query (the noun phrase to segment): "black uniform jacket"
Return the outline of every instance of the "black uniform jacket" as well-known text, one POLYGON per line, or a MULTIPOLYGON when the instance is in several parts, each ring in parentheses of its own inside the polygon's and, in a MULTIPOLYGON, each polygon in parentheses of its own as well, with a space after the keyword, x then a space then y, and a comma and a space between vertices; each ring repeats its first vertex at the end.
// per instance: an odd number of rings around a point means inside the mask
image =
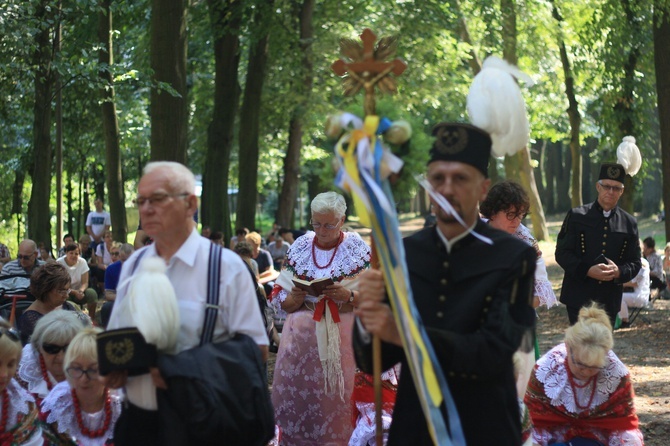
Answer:
MULTIPOLYGON (((404 240, 413 297, 455 401, 468 445, 504 445, 517 446, 521 444, 520 420, 513 369, 512 356, 519 346, 523 334, 534 326, 535 313, 531 305, 536 251, 523 242, 480 221, 475 225, 475 231, 493 240, 493 245, 486 244, 471 234, 456 242, 448 254, 434 227, 425 229, 404 240)), ((433 445, 402 348, 384 343, 382 360, 386 369, 401 360, 402 366, 399 386, 388 445, 433 445)), ((358 365, 369 374, 372 370, 370 346, 356 329, 354 344, 358 365)))
POLYGON ((568 306, 581 307, 589 301, 595 301, 604 304, 609 313, 613 311, 618 312, 621 304, 622 294, 622 284, 632 280, 641 268, 641 256, 637 224, 635 218, 618 207, 613 208, 609 217, 604 217, 602 207, 596 202, 569 210, 557 239, 555 257, 558 264, 563 268, 564 272, 560 301, 568 306), (595 259, 602 254, 617 264, 620 271, 620 277, 613 281, 599 281, 586 276, 590 267, 600 262, 595 259))

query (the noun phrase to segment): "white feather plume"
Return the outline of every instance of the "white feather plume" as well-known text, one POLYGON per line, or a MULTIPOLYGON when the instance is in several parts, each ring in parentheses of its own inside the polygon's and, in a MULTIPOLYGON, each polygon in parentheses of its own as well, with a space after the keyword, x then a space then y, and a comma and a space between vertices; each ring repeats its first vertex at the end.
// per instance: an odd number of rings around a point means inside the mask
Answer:
POLYGON ((166 267, 165 263, 159 256, 143 259, 138 268, 138 272, 134 274, 130 282, 126 299, 122 302, 133 318, 135 325, 145 338, 146 342, 155 345, 159 351, 171 352, 175 349, 179 327, 179 313, 176 295, 169 278, 165 275, 166 267))
POLYGON ((628 175, 633 176, 639 171, 642 161, 640 152, 636 144, 636 139, 632 136, 626 136, 618 147, 617 150, 617 159, 619 164, 621 164, 628 175))
POLYGON ((526 147, 529 141, 529 124, 524 100, 515 78, 522 80, 532 85, 532 79, 516 67, 495 56, 490 56, 484 62, 482 68, 473 81, 467 99, 467 110, 472 124, 484 130, 490 134, 492 141, 492 155, 498 157, 514 154, 526 147))

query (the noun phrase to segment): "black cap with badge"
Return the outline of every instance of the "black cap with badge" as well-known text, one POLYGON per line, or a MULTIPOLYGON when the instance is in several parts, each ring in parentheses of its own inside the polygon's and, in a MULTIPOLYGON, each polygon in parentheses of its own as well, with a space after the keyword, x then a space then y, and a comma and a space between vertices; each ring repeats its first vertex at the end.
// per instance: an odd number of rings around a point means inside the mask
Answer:
POLYGON ((436 125, 433 129, 432 133, 436 138, 430 151, 430 155, 429 164, 436 161, 453 161, 465 163, 471 165, 479 170, 484 176, 488 176, 488 165, 492 143, 489 134, 479 128, 469 124, 444 122, 436 125))

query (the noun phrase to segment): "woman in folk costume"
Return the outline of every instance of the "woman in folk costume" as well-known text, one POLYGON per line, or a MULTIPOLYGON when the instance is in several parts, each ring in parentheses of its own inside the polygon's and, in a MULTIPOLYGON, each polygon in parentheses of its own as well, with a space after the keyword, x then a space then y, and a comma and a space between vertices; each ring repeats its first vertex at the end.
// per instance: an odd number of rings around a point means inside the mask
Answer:
POLYGON ((356 372, 352 401, 354 430, 349 442, 349 446, 382 446, 386 444, 393 414, 401 365, 397 363, 395 366, 383 372, 381 376, 382 394, 382 413, 383 445, 376 444, 375 405, 373 376, 360 371, 356 372))
POLYGON ((59 382, 65 381, 66 377, 63 366, 65 354, 69 344, 76 334, 85 328, 85 323, 79 318, 75 312, 58 309, 47 314, 38 321, 29 343, 24 347, 18 371, 18 376, 21 383, 33 396, 36 400, 38 405, 59 382))
POLYGON ((283 330, 274 373, 272 396, 276 420, 282 431, 284 446, 321 445, 347 445, 352 432, 350 399, 353 388, 355 367, 351 337, 354 319, 353 310, 358 303, 357 277, 370 264, 370 249, 356 233, 342 231, 345 217, 346 204, 342 196, 334 192, 326 192, 316 196, 311 204, 311 224, 314 230, 299 238, 291 245, 273 293, 273 303, 288 313, 283 330), (335 283, 325 288, 320 296, 312 296, 292 283, 294 277, 309 281, 330 277, 335 283))
POLYGON ((10 327, 6 321, 0 319, 0 445, 14 445, 37 446, 43 444, 42 432, 38 425, 36 403, 34 398, 27 390, 20 386, 14 377, 22 355, 22 348, 18 332, 10 327))
POLYGON ((99 446, 113 444, 114 426, 121 412, 121 401, 117 393, 106 388, 98 378, 98 359, 96 341, 96 335, 103 330, 97 328, 87 328, 76 335, 71 341, 65 356, 64 366, 67 380, 56 385, 42 403, 40 417, 47 427, 44 435, 49 444, 62 445, 99 446))
POLYGON ((577 323, 566 330, 565 342, 553 348, 537 362, 527 389, 525 401, 530 413, 533 425, 533 442, 541 446, 558 444, 601 445, 622 445, 643 446, 643 437, 638 427, 638 420, 633 403, 634 395, 629 371, 611 349, 613 345, 612 328, 607 314, 595 304, 580 310, 577 323))

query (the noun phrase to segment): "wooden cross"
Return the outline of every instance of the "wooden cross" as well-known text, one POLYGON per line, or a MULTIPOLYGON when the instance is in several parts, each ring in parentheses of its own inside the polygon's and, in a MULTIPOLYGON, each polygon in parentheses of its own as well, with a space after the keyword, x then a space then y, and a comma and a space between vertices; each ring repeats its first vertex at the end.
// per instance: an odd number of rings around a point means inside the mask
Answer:
POLYGON ((331 67, 336 74, 341 77, 347 75, 343 80, 345 95, 355 95, 362 87, 365 91, 364 110, 365 116, 376 114, 375 93, 375 87, 379 86, 380 92, 390 94, 397 92, 397 86, 395 78, 390 76, 391 72, 395 76, 401 75, 405 70, 407 66, 403 61, 397 58, 389 62, 385 61, 394 56, 397 48, 397 37, 387 37, 380 39, 375 49, 375 42, 377 37, 371 30, 366 28, 360 36, 363 45, 352 39, 340 39, 340 53, 350 61, 339 59, 333 63, 331 67))
MULTIPOLYGON (((375 87, 379 86, 380 92, 390 94, 397 92, 397 86, 395 78, 389 75, 399 76, 404 72, 407 66, 402 60, 398 59, 386 62, 395 55, 397 44, 397 37, 390 37, 382 38, 375 47, 376 36, 371 30, 366 28, 360 36, 363 45, 352 39, 340 39, 340 53, 350 61, 339 59, 330 66, 339 77, 345 76, 343 82, 345 95, 355 95, 362 87, 365 91, 364 112, 366 116, 376 115, 375 87)), ((382 372, 381 349, 381 341, 378 335, 373 335, 373 380, 375 407, 375 432, 376 444, 383 445, 382 413, 382 393, 381 376, 382 372)), ((371 268, 379 268, 374 239, 371 239, 371 268)))

